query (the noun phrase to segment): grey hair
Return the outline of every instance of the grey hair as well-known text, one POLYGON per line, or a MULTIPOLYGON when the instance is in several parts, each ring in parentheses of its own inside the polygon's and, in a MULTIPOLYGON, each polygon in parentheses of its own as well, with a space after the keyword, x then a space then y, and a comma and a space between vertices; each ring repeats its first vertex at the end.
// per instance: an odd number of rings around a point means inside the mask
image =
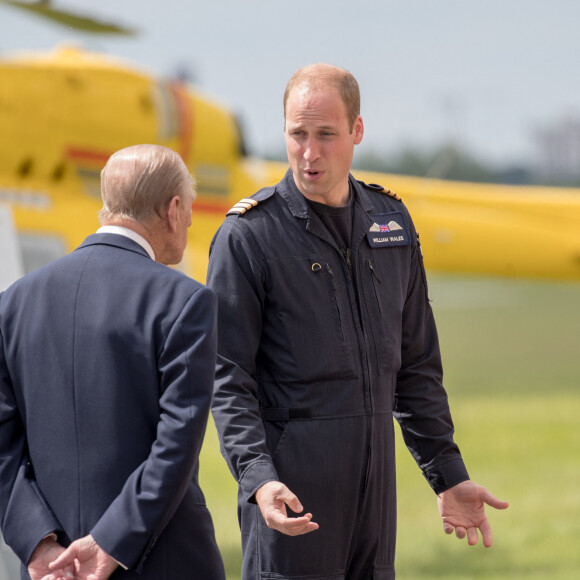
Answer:
POLYGON ((159 215, 167 208, 171 199, 176 195, 182 198, 195 198, 195 182, 180 155, 171 149, 159 145, 141 144, 122 149, 111 155, 101 173, 101 192, 103 207, 98 214, 101 223, 116 217, 134 220, 144 224, 159 215))

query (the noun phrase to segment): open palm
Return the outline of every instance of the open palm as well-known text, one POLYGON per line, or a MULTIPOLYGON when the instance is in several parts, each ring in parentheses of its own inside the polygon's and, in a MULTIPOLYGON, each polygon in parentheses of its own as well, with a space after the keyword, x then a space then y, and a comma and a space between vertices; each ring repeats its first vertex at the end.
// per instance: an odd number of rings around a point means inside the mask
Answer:
POLYGON ((484 546, 489 548, 492 544, 492 530, 485 512, 485 504, 497 509, 506 509, 509 504, 496 498, 483 487, 471 481, 465 481, 445 491, 438 495, 438 504, 441 517, 443 521, 445 532, 449 534, 455 532, 456 536, 461 539, 467 536, 469 545, 475 545, 478 540, 478 528, 481 533, 484 546))

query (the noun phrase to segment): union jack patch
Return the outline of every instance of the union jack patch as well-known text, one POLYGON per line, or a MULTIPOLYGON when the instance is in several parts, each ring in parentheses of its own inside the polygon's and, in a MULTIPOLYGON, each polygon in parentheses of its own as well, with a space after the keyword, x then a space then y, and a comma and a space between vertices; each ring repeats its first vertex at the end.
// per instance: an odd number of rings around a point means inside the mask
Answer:
POLYGON ((391 220, 386 224, 381 224, 373 223, 369 230, 371 232, 387 232, 399 230, 404 229, 395 220, 391 220))

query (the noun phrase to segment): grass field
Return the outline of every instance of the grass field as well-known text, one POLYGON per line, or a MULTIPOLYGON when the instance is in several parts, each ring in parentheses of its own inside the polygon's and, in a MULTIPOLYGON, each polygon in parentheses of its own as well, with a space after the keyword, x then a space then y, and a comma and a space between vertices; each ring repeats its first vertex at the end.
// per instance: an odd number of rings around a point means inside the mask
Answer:
MULTIPOLYGON (((399 525, 397 555, 397 579, 502 580, 510 579, 575 580, 580 569, 580 302, 580 284, 570 284, 430 275, 430 293, 439 329, 447 386, 456 428, 456 436, 472 478, 512 505, 506 512, 488 512, 494 531, 494 547, 485 551, 480 542, 475 548, 443 533, 434 496, 398 437, 398 481, 399 525)), ((202 455, 201 476, 230 580, 238 579, 241 561, 236 513, 236 485, 219 453, 214 425, 210 424, 202 455)))

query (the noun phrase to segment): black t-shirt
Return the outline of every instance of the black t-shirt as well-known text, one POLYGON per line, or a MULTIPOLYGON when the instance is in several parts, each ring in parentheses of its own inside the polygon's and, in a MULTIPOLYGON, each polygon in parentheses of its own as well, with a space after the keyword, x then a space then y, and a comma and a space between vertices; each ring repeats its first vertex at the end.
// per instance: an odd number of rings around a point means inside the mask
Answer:
POLYGON ((354 196, 351 190, 348 203, 344 206, 336 207, 317 202, 307 199, 308 204, 314 210, 334 239, 339 248, 343 251, 349 249, 351 245, 354 196))

